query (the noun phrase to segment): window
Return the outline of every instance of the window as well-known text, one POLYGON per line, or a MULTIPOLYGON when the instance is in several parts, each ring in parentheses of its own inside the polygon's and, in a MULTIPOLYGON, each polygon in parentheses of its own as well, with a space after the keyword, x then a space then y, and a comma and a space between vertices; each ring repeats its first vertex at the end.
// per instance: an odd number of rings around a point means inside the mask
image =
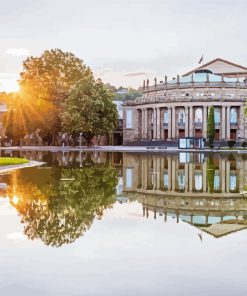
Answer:
POLYGON ((220 190, 220 175, 219 174, 215 174, 214 179, 214 190, 216 191, 220 190))
POLYGON ((169 177, 167 173, 164 173, 163 178, 164 176, 164 188, 167 189, 168 187, 168 179, 169 177))
POLYGON ((195 189, 198 191, 202 190, 202 173, 197 172, 195 175, 195 189))
POLYGON ((197 110, 196 108, 195 115, 195 123, 202 123, 203 119, 202 117, 203 117, 202 113, 202 109, 198 108, 197 110))
POLYGON ((181 172, 178 174, 178 186, 179 190, 184 190, 185 186, 185 174, 181 172))
POLYGON ((127 110, 126 113, 126 128, 133 128, 133 117, 132 117, 133 115, 132 110, 127 110))
POLYGON ((185 123, 185 112, 182 110, 179 111, 179 116, 178 121, 179 119, 178 124, 180 125, 184 125, 185 123))
POLYGON ((230 113, 230 123, 233 124, 237 124, 237 112, 236 108, 231 108, 230 113))
POLYGON ((215 109, 214 112, 214 120, 216 125, 219 125, 220 123, 220 110, 219 109, 215 109))
POLYGON ((128 188, 132 187, 133 181, 132 183, 133 178, 132 180, 133 176, 133 168, 127 168, 126 171, 126 187, 128 188))
POLYGON ((237 176, 234 174, 230 174, 230 191, 235 191, 237 187, 237 176))
POLYGON ((164 125, 167 126, 169 121, 168 111, 165 111, 164 116, 164 125))

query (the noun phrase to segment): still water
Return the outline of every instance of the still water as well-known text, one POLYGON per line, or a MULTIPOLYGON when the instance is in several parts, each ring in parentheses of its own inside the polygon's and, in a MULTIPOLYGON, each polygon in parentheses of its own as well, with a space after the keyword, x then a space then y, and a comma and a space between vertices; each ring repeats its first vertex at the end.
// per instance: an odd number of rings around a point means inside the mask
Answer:
POLYGON ((247 288, 246 274, 247 266, 247 198, 244 193, 247 185, 247 154, 203 154, 197 153, 163 154, 105 153, 99 152, 87 153, 69 152, 65 153, 15 152, 14 156, 19 156, 47 162, 44 166, 24 169, 0 176, 0 295, 23 296, 139 295, 245 295, 247 288))

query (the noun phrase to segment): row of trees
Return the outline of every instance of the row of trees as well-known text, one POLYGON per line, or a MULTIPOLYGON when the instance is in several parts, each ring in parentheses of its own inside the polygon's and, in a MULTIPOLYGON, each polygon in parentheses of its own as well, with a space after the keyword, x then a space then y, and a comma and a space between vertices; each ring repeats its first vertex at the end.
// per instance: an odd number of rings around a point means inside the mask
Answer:
POLYGON ((94 135, 110 134, 117 124, 117 110, 113 101, 114 95, 112 91, 103 84, 101 80, 95 80, 91 69, 85 65, 83 61, 70 52, 64 52, 58 48, 53 50, 47 50, 39 57, 28 57, 23 63, 23 70, 20 74, 19 84, 20 86, 20 91, 16 93, 11 93, 6 96, 6 101, 8 106, 8 110, 4 122, 7 134, 17 139, 34 132, 38 131, 44 136, 48 133, 55 134, 62 131, 74 134, 82 133, 89 144, 94 135))

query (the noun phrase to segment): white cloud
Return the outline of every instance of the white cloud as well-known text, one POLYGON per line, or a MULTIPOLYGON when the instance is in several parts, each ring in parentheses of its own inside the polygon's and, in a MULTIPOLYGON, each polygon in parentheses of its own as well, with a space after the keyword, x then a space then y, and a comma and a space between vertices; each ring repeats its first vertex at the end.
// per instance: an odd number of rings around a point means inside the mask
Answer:
POLYGON ((29 50, 24 48, 8 48, 6 51, 7 54, 10 55, 18 57, 26 56, 30 54, 29 50))
POLYGON ((26 240, 26 239, 25 235, 21 232, 14 232, 12 233, 8 233, 6 236, 7 239, 13 241, 15 243, 16 243, 26 240))

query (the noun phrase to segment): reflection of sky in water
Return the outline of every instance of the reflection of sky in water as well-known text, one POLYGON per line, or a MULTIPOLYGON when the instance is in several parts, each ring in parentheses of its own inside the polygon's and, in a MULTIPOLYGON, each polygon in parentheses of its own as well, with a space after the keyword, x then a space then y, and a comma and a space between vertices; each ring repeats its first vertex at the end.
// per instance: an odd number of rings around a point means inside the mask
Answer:
MULTIPOLYGON (((192 218, 191 213, 179 215, 178 221, 175 212, 167 214, 166 223, 164 213, 158 211, 154 220, 154 212, 150 209, 148 218, 143 216, 143 206, 141 202, 134 201, 130 203, 131 198, 124 197, 123 186, 134 189, 136 174, 131 166, 127 166, 126 174, 117 178, 115 193, 120 196, 112 207, 105 210, 100 220, 95 218, 90 228, 71 244, 65 244, 58 248, 47 246, 39 239, 30 240, 23 233, 24 224, 20 223, 22 218, 10 204, 8 198, 0 198, 0 265, 0 295, 38 296, 121 295, 206 295, 237 295, 246 293, 247 289, 245 272, 247 267, 246 255, 247 233, 245 229, 235 228, 233 233, 221 237, 217 239, 203 230, 200 226, 205 226, 206 218, 200 212, 206 205, 205 200, 194 201, 199 210, 192 218), (196 225, 191 225, 191 218, 193 222, 196 225)), ((232 224, 220 224, 222 218, 214 212, 207 220, 208 225, 223 225, 225 228, 232 224)), ((202 190, 202 175, 196 172, 193 176, 194 185, 196 190, 202 190)), ((176 179, 181 187, 185 186, 185 175, 181 173, 176 179)), ((161 182, 168 188, 168 177, 167 172, 161 175, 161 182)), ((208 206, 221 207, 221 199, 209 202, 208 206)), ((185 208, 185 212, 190 207, 185 196, 180 206, 185 208)), ((224 213, 224 221, 235 221, 236 217, 224 213)), ((229 187, 233 189, 237 182, 236 178, 229 181, 229 187)), ((214 178, 214 187, 219 188, 219 181, 216 174, 214 178)), ((228 204, 231 210, 235 204, 235 200, 229 200, 228 204)), ((48 179, 50 170, 42 170, 48 179)), ((242 220, 246 218, 239 212, 238 219, 242 220)), ((157 175, 153 169, 153 176, 157 175)))
POLYGON ((156 295, 197 295, 200 290, 202 295, 235 295, 246 291, 245 273, 246 267, 246 250, 247 236, 245 230, 217 240, 206 234, 202 233, 202 243, 198 236, 199 230, 186 223, 177 224, 175 219, 169 218, 165 224, 163 218, 158 216, 157 220, 142 218, 142 205, 135 203, 122 204, 116 203, 113 209, 108 209, 101 221, 96 220, 90 230, 81 238, 71 245, 66 245, 58 249, 44 246, 40 241, 23 240, 21 236, 22 226, 17 216, 0 216, 0 223, 5 226, 0 229, 1 241, 0 245, 1 281, 1 286, 9 286, 14 285, 18 288, 6 288, 6 291, 18 291, 18 295, 29 295, 27 291, 40 291, 36 295, 137 295, 151 295, 154 290, 156 295))

